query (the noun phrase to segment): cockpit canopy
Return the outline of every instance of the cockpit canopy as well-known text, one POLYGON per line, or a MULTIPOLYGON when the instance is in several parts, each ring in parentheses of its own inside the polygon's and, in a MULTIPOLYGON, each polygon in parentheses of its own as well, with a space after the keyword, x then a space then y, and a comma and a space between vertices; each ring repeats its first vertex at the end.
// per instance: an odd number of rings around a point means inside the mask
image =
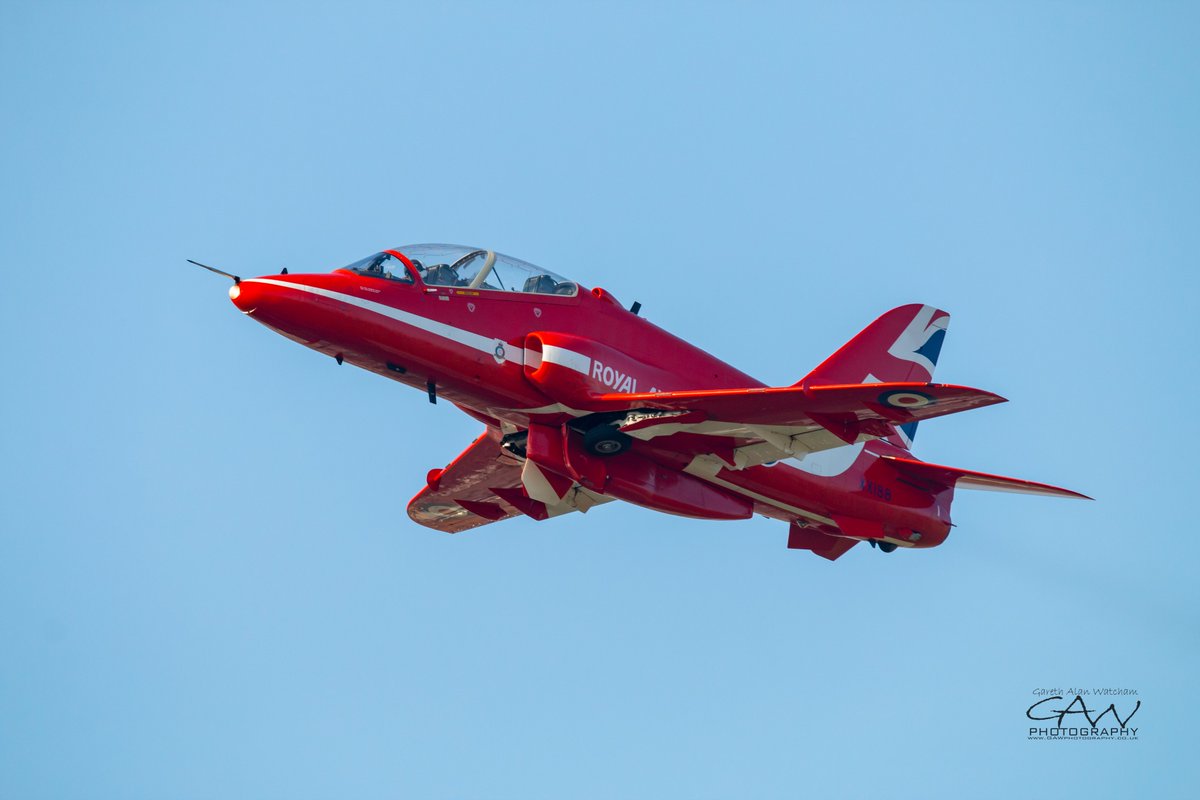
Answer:
POLYGON ((573 296, 579 292, 577 284, 549 271, 512 257, 485 249, 449 244, 416 244, 397 247, 351 264, 344 268, 360 274, 408 283, 413 283, 412 270, 427 285, 498 291, 573 296), (408 270, 405 260, 411 263, 412 271, 408 270))

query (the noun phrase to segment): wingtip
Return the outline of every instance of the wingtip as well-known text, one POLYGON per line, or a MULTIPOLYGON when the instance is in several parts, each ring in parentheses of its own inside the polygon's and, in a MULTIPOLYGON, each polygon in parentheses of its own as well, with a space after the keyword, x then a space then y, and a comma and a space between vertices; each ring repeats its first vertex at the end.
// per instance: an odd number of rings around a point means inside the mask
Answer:
POLYGON ((1078 492, 1060 487, 1050 487, 1054 492, 1041 492, 1045 495, 1065 499, 1071 499, 1080 500, 1093 501, 1096 499, 1089 496, 1078 492))
POLYGON ((974 387, 957 384, 950 384, 928 383, 927 387, 953 391, 960 391, 968 393, 975 397, 979 402, 976 407, 999 404, 1009 402, 1008 398, 991 391, 974 387))

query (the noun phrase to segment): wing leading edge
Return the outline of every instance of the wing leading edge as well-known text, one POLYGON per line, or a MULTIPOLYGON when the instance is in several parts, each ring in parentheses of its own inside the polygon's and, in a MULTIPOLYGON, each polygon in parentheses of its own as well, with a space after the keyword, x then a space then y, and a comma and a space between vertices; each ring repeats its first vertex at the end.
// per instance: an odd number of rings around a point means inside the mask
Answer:
POLYGON ((957 385, 910 382, 778 387, 599 395, 589 404, 594 412, 646 409, 701 413, 709 420, 737 422, 747 425, 807 426, 834 427, 848 436, 846 426, 875 427, 912 422, 1004 402, 1004 398, 987 391, 957 385))

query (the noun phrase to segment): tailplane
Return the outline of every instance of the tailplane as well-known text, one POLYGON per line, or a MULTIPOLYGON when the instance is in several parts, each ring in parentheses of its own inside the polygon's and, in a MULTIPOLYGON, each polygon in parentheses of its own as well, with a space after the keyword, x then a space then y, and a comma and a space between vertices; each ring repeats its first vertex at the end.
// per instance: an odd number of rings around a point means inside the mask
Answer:
MULTIPOLYGON (((946 312, 928 305, 911 304, 896 308, 882 315, 814 369, 797 384, 807 386, 899 382, 931 382, 951 316, 946 312)), ((893 444, 910 450, 918 423, 912 422, 899 426, 899 435, 888 438, 893 444)))
POLYGON ((910 481, 932 491, 944 488, 972 489, 1085 499, 1094 499, 1078 492, 1042 483, 934 464, 894 455, 880 455, 881 459, 891 464, 899 473, 910 481))

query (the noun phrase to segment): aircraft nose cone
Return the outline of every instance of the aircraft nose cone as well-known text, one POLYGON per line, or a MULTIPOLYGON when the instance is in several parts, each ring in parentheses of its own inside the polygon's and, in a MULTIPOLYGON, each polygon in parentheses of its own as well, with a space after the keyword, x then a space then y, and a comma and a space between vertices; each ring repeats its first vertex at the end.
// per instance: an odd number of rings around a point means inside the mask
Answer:
POLYGON ((245 282, 239 282, 230 287, 229 292, 230 299, 238 309, 245 313, 250 313, 254 311, 257 305, 258 293, 255 289, 253 284, 248 284, 245 282))

